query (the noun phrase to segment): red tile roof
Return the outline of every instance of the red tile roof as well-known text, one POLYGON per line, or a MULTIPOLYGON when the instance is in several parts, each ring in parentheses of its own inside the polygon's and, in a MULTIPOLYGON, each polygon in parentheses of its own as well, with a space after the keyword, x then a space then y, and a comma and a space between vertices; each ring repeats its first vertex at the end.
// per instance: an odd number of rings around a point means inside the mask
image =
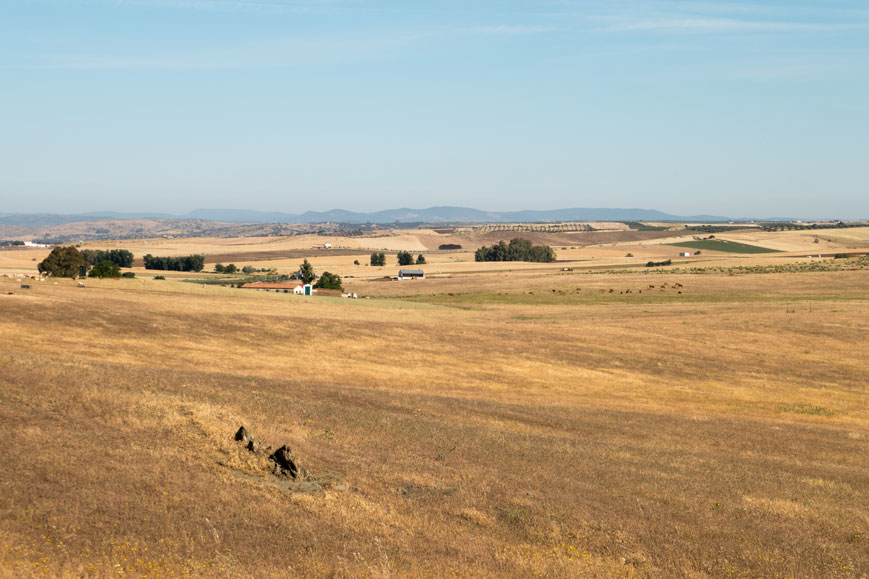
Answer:
POLYGON ((253 282, 242 285, 242 289, 285 289, 290 290, 294 289, 298 286, 304 284, 294 283, 266 282, 253 282))

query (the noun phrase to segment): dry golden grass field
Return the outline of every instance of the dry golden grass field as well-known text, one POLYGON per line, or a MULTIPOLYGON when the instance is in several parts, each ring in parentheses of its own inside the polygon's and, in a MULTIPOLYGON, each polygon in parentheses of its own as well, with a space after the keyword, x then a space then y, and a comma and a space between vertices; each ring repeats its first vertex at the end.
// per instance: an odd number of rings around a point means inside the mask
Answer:
MULTIPOLYGON (((398 269, 354 266, 352 255, 310 255, 316 268, 339 271, 349 289, 372 297, 358 300, 273 294, 181 281, 209 277, 170 273, 160 282, 140 269, 132 280, 32 281, 28 291, 13 277, 0 277, 0 576, 9 577, 869 577, 869 269, 757 274, 596 273, 582 252, 602 252, 599 246, 559 251, 559 259, 577 259, 575 272, 562 272, 563 264, 475 264, 468 252, 431 254, 425 281, 377 281, 398 269), (232 440, 242 424, 264 445, 289 445, 310 477, 301 485, 274 475, 265 459, 232 440)), ((0 253, 0 272, 29 271, 39 250, 0 253)), ((717 256, 707 264, 782 263, 783 256, 717 256)), ((781 238, 781 248, 800 247, 801 240, 781 238)), ((755 233, 732 239, 763 245, 755 233)), ((231 253, 224 244, 211 253, 231 253)))

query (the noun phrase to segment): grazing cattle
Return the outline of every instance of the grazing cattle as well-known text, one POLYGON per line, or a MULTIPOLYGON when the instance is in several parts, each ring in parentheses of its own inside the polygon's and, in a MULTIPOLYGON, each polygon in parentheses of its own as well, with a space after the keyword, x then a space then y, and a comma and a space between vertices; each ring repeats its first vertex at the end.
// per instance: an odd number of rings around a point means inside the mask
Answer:
POLYGON ((655 285, 649 285, 648 289, 655 289, 655 285))
POLYGON ((599 292, 601 294, 602 294, 606 293, 604 289, 600 289, 599 292))
POLYGON ((614 293, 614 291, 611 287, 609 290, 609 293, 614 293))

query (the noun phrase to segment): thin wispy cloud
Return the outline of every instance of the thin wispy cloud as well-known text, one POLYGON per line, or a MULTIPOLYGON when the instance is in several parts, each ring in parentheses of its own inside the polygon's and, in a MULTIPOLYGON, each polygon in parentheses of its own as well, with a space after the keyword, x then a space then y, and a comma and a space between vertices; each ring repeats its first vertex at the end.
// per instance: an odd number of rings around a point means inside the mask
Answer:
POLYGON ((826 24, 780 21, 769 21, 728 18, 669 18, 621 22, 610 26, 605 30, 616 32, 650 31, 696 33, 723 32, 789 32, 832 31, 865 27, 865 25, 853 24, 826 24))

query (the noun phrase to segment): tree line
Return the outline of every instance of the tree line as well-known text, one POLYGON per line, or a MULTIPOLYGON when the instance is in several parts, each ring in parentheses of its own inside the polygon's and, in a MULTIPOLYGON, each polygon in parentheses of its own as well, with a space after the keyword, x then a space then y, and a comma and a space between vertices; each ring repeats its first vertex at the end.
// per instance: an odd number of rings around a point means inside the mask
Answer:
MULTIPOLYGON (((416 264, 421 265, 426 263, 424 255, 420 254, 414 259, 413 255, 408 251, 399 251, 397 254, 397 261, 399 266, 406 266, 416 264)), ((370 257, 370 266, 386 266, 386 255, 382 252, 373 252, 370 257)))
POLYGON ((130 251, 122 249, 102 250, 85 249, 81 251, 82 256, 87 263, 94 266, 103 261, 108 261, 118 266, 127 268, 132 267, 134 256, 130 251))
POLYGON ((144 269, 174 271, 187 271, 198 272, 202 270, 204 266, 204 256, 199 254, 176 257, 159 257, 148 254, 144 256, 144 269))
POLYGON ((513 261, 542 262, 549 263, 555 260, 556 255, 553 249, 547 245, 535 245, 529 240, 521 238, 514 238, 508 244, 503 241, 491 246, 484 246, 475 251, 475 261, 481 262, 488 261, 513 261))

